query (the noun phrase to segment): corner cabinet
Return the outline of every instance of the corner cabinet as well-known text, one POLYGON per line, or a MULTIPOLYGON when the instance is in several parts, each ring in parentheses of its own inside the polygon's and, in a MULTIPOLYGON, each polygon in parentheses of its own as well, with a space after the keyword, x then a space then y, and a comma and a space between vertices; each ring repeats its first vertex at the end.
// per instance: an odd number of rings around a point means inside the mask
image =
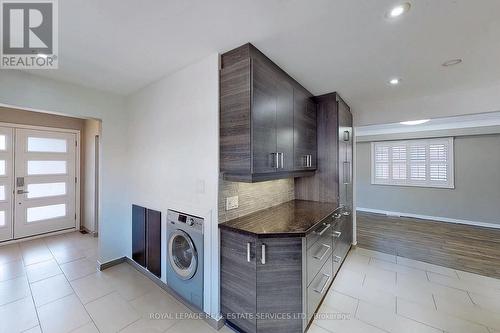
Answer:
POLYGON ((220 75, 220 165, 225 179, 248 182, 255 182, 283 178, 304 176, 313 174, 316 167, 316 105, 313 101, 312 95, 251 44, 246 44, 222 55, 220 75))
POLYGON ((221 228, 221 261, 220 286, 221 312, 228 325, 238 332, 255 333, 300 333, 305 332, 313 317, 327 293, 351 246, 352 238, 352 223, 347 217, 347 212, 339 209, 316 226, 313 231, 304 237, 296 236, 263 238, 256 235, 249 235, 221 228))

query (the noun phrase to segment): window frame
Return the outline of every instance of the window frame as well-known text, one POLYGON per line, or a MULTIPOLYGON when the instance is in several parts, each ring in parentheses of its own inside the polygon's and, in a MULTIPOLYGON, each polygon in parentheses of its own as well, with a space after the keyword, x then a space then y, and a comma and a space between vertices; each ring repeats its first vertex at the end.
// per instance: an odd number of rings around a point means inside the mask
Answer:
POLYGON ((371 165, 370 169, 371 175, 371 185, 403 186, 433 188, 455 189, 454 170, 454 137, 446 137, 444 138, 414 139, 402 140, 380 141, 371 142, 371 157, 370 155, 371 165), (446 182, 430 180, 430 158, 429 147, 433 144, 445 144, 447 147, 447 174, 448 178, 446 182), (424 181, 412 180, 410 176, 411 169, 410 156, 410 145, 421 145, 425 146, 426 152, 425 157, 426 177, 424 181), (402 180, 396 180, 392 178, 393 171, 392 148, 395 146, 402 146, 406 146, 406 179, 402 180), (389 172, 387 180, 380 179, 375 177, 376 168, 375 153, 377 146, 389 146, 388 165, 389 172))

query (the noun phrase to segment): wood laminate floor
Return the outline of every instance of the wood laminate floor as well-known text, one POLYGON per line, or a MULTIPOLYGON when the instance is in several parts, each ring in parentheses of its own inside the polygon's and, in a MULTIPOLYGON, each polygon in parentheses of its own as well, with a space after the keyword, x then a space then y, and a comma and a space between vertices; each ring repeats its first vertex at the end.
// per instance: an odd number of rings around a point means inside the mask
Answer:
POLYGON ((495 229, 402 217, 392 217, 384 215, 357 211, 357 245, 361 247, 442 266, 496 278, 500 278, 500 229, 495 229))

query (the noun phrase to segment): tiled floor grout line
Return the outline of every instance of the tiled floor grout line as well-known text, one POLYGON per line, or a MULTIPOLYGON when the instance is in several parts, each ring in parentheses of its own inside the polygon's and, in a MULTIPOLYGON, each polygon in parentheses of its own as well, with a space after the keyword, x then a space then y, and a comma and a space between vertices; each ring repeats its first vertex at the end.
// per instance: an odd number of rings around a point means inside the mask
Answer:
MULTIPOLYGON (((33 294, 31 284, 29 281, 27 274, 27 272, 25 272, 26 274, 26 278, 28 285, 30 293, 31 298, 33 303, 33 307, 34 307, 37 318, 38 324, 39 327, 41 332, 43 333, 43 329, 42 328, 40 319, 37 306, 36 305, 33 294)), ((23 260, 23 265, 24 263, 24 257, 23 260)), ((35 325, 34 327, 36 327, 35 325)))
MULTIPOLYGON (((89 317, 91 321, 99 332, 100 332, 99 328, 97 326, 92 317, 76 292, 73 287, 67 276, 65 275, 63 270, 62 270, 61 266, 57 261, 52 251, 46 243, 45 240, 44 242, 52 255, 57 264, 59 268, 63 274, 66 280, 73 292, 73 293, 80 303, 89 317)), ((74 331, 88 324, 90 322, 88 322, 83 325, 71 331, 74 331)), ((40 323, 40 327, 41 329, 41 325, 40 323)), ((66 297, 70 295, 65 296, 66 297)))
POLYGON ((435 310, 438 311, 437 303, 435 297, 434 293, 433 295, 432 293, 432 297, 434 304, 435 310))

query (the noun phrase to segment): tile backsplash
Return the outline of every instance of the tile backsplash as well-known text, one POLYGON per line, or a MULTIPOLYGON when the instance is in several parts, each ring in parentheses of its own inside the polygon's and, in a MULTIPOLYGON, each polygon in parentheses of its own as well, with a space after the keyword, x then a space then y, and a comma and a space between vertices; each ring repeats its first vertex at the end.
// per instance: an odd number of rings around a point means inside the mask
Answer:
POLYGON ((220 177, 219 182, 219 223, 224 222, 242 216, 247 215, 256 211, 274 206, 294 199, 294 178, 255 183, 230 182, 225 180, 220 177), (238 195, 239 199, 238 208, 226 211, 226 198, 238 195))

